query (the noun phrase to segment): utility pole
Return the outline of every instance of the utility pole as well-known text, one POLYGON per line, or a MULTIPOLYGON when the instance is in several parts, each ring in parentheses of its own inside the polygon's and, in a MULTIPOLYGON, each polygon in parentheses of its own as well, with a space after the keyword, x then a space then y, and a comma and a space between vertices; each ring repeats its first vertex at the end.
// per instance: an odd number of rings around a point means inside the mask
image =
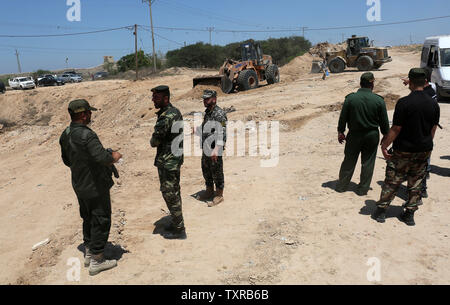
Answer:
POLYGON ((19 54, 16 48, 15 52, 16 50, 16 56, 18 65, 18 69, 19 73, 22 73, 21 68, 19 56, 19 54))
POLYGON ((138 59, 137 42, 137 25, 136 23, 134 27, 135 29, 135 30, 133 34, 135 35, 135 62, 136 78, 136 82, 138 79, 138 59))
POLYGON ((212 45, 212 32, 214 29, 214 27, 208 27, 207 29, 209 32, 209 44, 212 45))
POLYGON ((152 16, 152 0, 141 0, 144 2, 148 2, 149 4, 150 16, 151 28, 152 38, 153 56, 153 72, 156 72, 156 56, 155 47, 154 32, 152 16))
POLYGON ((342 44, 345 40, 345 35, 346 34, 342 33, 342 44))
POLYGON ((304 39, 305 37, 305 30, 309 27, 302 27, 302 29, 303 35, 302 33, 304 39))

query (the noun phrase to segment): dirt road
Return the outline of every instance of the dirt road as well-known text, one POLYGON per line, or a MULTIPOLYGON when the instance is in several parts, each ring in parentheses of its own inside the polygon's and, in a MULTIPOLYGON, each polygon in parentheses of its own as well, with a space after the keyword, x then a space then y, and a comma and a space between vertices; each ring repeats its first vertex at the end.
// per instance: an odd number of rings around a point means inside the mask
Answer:
MULTIPOLYGON (((149 89, 162 83, 171 87, 173 102, 190 121, 194 112, 203 110, 199 90, 191 90, 192 77, 206 72, 174 68, 163 76, 138 82, 114 80, 84 83, 26 91, 9 91, 0 97, 0 169, 0 283, 45 284, 372 284, 367 280, 368 258, 376 257, 381 264, 381 284, 448 284, 450 280, 449 212, 450 142, 449 128, 450 106, 441 103, 441 120, 444 130, 438 130, 432 160, 433 167, 429 187, 429 195, 417 214, 415 227, 408 227, 397 219, 404 199, 396 197, 385 224, 379 224, 370 218, 384 178, 385 163, 379 151, 372 187, 367 196, 359 197, 352 191, 340 194, 333 191, 345 147, 338 144, 336 129, 340 106, 346 95, 358 89, 360 72, 350 70, 323 81, 320 75, 281 71, 282 83, 232 95, 220 95, 218 102, 221 107, 233 107, 237 110, 228 114, 228 120, 280 121, 279 163, 275 168, 260 167, 260 157, 226 155, 224 159, 225 183, 225 202, 213 208, 191 196, 204 189, 199 157, 185 157, 181 182, 184 214, 188 237, 185 241, 166 241, 155 229, 155 224, 167 220, 167 210, 159 190, 159 182, 153 160, 156 152, 148 144, 156 117, 149 89), (92 126, 105 146, 121 150, 125 161, 118 168, 121 174, 112 190, 113 224, 107 254, 119 259, 117 268, 93 277, 82 266, 80 282, 71 282, 67 280, 68 260, 73 257, 82 259, 80 248, 82 237, 78 205, 70 181, 70 171, 61 163, 58 139, 68 122, 67 104, 73 98, 87 98, 97 109, 92 126), (31 249, 33 245, 49 237, 51 242, 35 251, 31 249)), ((409 93, 400 80, 419 60, 420 53, 397 49, 390 52, 394 60, 375 73, 377 93, 384 96, 391 110, 398 97, 409 93)), ((359 168, 352 181, 359 183, 359 168)))

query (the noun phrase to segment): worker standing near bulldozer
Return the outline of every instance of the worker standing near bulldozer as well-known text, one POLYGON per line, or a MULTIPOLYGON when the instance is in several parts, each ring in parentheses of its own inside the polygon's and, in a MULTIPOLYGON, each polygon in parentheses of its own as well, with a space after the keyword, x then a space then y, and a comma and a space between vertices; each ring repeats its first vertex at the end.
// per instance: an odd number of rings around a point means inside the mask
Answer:
POLYGON ((204 119, 201 127, 202 129, 202 150, 203 150, 201 163, 202 171, 206 186, 206 190, 200 197, 201 200, 208 200, 213 198, 212 202, 207 204, 210 207, 217 205, 223 201, 224 180, 223 165, 223 153, 226 141, 226 129, 227 119, 226 114, 217 104, 217 93, 213 90, 204 90, 203 95, 203 101, 206 108, 204 119), (216 187, 216 192, 214 192, 214 184, 216 187))

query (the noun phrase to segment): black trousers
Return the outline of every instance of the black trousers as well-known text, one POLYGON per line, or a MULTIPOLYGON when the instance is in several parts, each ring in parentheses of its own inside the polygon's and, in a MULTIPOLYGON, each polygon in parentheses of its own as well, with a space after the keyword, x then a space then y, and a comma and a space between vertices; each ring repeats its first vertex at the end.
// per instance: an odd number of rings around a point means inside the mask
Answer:
POLYGON ((203 176, 205 180, 206 187, 214 187, 214 183, 216 185, 216 189, 224 189, 224 181, 223 164, 223 160, 222 156, 219 156, 217 162, 213 162, 211 158, 207 156, 203 155, 201 160, 201 164, 203 176))
POLYGON ((109 236, 111 224, 111 207, 110 194, 109 191, 97 197, 90 199, 86 199, 78 198, 80 209, 80 215, 83 220, 83 235, 84 245, 89 248, 92 254, 98 254, 103 253, 105 247, 109 236))

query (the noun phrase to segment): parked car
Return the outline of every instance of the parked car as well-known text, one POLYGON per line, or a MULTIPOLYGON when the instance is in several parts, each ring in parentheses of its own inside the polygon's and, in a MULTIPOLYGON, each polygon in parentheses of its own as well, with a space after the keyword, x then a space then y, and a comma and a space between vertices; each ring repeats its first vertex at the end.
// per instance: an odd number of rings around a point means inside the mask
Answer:
POLYGON ((0 80, 0 93, 5 93, 6 92, 6 88, 3 82, 0 80))
POLYGON ((56 78, 52 75, 46 75, 41 78, 38 78, 38 86, 51 86, 58 85, 56 86, 64 85, 65 83, 63 79, 56 77, 56 78))
POLYGON ((94 79, 100 79, 105 78, 109 75, 108 74, 107 72, 97 72, 96 74, 95 72, 94 79))
POLYGON ((72 82, 72 74, 63 74, 58 77, 66 83, 72 82))
POLYGON ((18 77, 8 80, 9 84, 10 87, 14 89, 32 89, 36 88, 36 85, 34 79, 31 77, 18 77))
POLYGON ((82 76, 77 74, 71 74, 71 82, 82 82, 83 80, 82 76))

